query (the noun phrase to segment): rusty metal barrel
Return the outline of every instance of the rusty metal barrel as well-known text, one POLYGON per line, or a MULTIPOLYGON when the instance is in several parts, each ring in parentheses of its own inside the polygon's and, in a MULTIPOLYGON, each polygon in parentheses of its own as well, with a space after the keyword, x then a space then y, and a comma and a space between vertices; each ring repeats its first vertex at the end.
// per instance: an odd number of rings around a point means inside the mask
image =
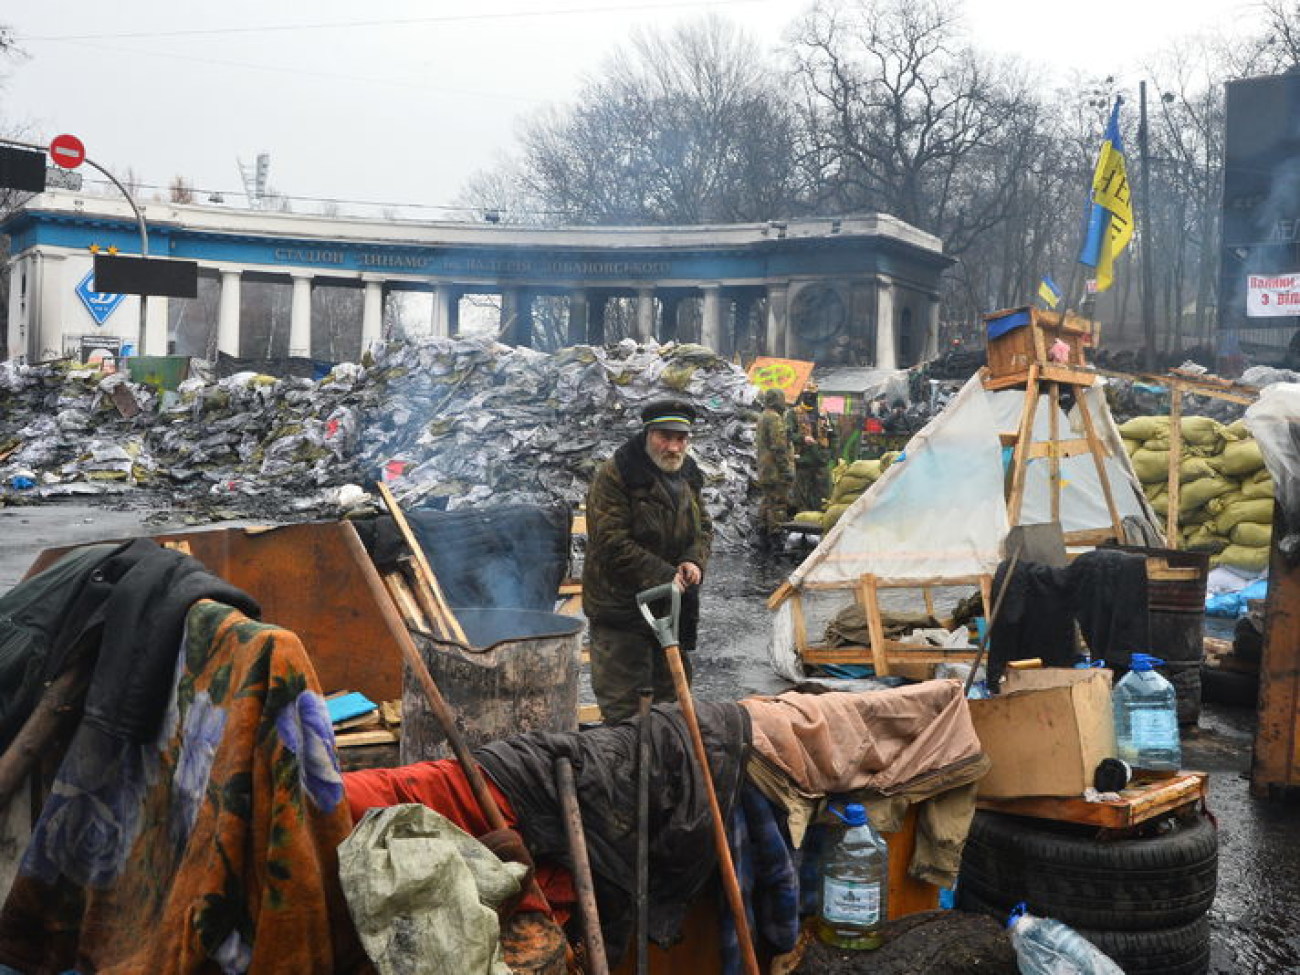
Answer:
MULTIPOLYGON (((470 748, 517 733, 536 731, 577 731, 581 619, 529 609, 456 609, 456 614, 468 638, 469 646, 415 634, 417 645, 470 748)), ((403 764, 453 757, 441 730, 412 675, 408 671, 403 677, 403 723, 400 758, 403 764)))

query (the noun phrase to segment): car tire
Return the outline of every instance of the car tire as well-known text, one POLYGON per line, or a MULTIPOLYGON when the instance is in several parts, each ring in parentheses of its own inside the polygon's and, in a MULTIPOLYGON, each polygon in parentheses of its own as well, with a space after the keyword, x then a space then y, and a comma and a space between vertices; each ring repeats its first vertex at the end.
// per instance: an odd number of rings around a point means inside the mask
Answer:
POLYGON ((1053 917, 1073 927, 1105 931, 1148 930, 1177 927, 1195 921, 1211 907, 1217 886, 1217 831, 1211 820, 1199 815, 1186 821, 1168 817, 1169 830, 1146 838, 1099 839, 1095 828, 981 811, 975 815, 963 855, 959 888, 1004 915, 1019 901, 1025 901, 1032 913, 1053 917))

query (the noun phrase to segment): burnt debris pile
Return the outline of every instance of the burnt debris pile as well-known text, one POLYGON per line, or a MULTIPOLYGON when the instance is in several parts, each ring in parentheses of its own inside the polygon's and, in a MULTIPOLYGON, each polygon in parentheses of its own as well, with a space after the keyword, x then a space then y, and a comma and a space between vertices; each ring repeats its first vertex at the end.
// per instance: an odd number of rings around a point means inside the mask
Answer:
POLYGON ((429 339, 390 343, 364 365, 341 363, 320 380, 240 373, 221 379, 194 377, 168 392, 64 363, 30 366, 0 363, 0 500, 11 503, 80 495, 132 495, 150 489, 200 520, 234 517, 297 519, 334 516, 351 491, 342 488, 383 477, 406 504, 441 503, 452 509, 474 504, 581 502, 595 466, 639 428, 639 408, 651 399, 677 395, 698 404, 703 419, 694 438, 694 453, 706 476, 706 496, 723 545, 747 538, 751 520, 748 495, 753 477, 753 390, 741 369, 699 345, 624 342, 610 347, 577 346, 551 355, 481 339, 429 339))

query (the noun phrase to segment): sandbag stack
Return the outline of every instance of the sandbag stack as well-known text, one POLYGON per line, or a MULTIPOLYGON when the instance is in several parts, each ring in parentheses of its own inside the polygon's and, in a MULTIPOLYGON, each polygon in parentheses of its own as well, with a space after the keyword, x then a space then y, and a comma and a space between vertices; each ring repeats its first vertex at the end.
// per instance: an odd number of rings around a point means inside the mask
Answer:
MULTIPOLYGON (((1261 572, 1267 567, 1273 516, 1274 488, 1259 449, 1242 419, 1226 425, 1206 416, 1186 416, 1181 419, 1182 448, 1179 466, 1179 547, 1186 550, 1211 552, 1211 563, 1252 572, 1261 572)), ((1170 420, 1169 416, 1138 416, 1118 427, 1135 471, 1149 502, 1162 519, 1169 511, 1170 420)))
POLYGON ((849 463, 841 459, 832 470, 832 488, 831 495, 821 511, 801 512, 795 516, 795 521, 812 524, 820 524, 823 531, 829 531, 838 521, 848 507, 879 479, 899 455, 899 451, 890 451, 875 460, 859 460, 849 463))

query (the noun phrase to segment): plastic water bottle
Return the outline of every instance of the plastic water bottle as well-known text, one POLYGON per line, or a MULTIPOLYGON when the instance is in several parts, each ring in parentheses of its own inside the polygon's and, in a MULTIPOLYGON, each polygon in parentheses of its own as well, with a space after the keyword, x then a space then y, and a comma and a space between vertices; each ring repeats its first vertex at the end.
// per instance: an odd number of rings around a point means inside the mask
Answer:
POLYGON ((1118 683, 1113 693, 1114 718, 1118 757, 1133 767, 1152 771, 1179 770, 1181 763, 1181 750, 1177 722, 1176 693, 1172 685, 1153 668, 1164 661, 1149 655, 1136 653, 1132 657, 1130 672, 1118 683))
POLYGON ((1016 954, 1020 975, 1124 975, 1123 969, 1072 928, 1053 919, 1034 916, 1026 912, 1024 903, 1020 903, 1011 914, 1008 923, 1011 941, 1016 954))
POLYGON ((822 864, 821 894, 816 928, 818 936, 823 942, 839 948, 864 950, 878 948, 881 943, 880 929, 886 919, 888 884, 888 852, 886 843, 870 825, 865 808, 859 804, 853 803, 846 806, 843 813, 833 809, 847 827, 838 842, 827 851, 822 864))

